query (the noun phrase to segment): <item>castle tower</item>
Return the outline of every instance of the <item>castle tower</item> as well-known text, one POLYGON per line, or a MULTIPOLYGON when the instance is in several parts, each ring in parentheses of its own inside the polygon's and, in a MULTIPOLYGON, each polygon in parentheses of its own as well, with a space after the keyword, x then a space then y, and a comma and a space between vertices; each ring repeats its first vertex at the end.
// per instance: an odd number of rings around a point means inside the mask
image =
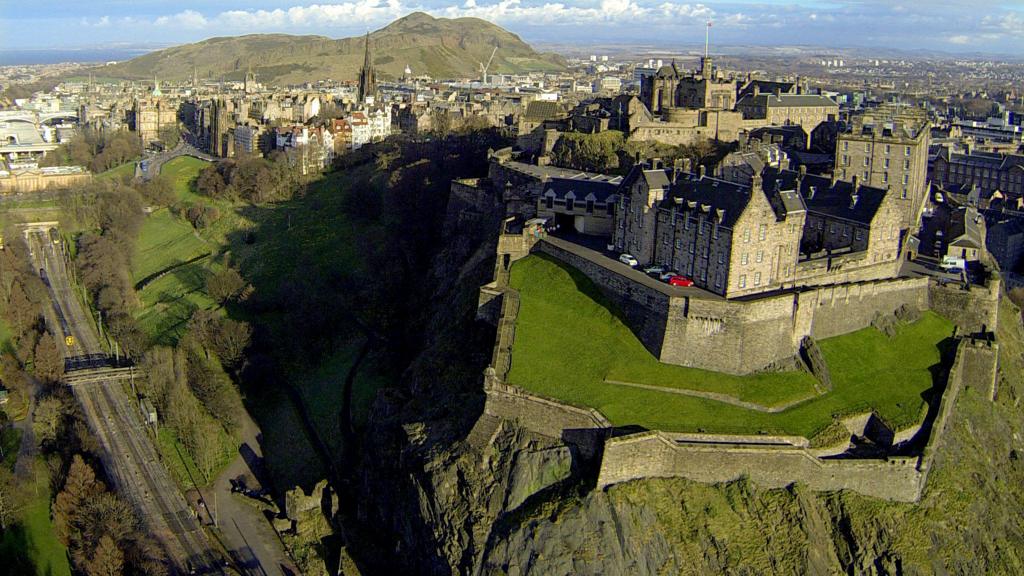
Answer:
POLYGON ((365 41, 364 62, 360 71, 357 96, 360 104, 365 103, 367 99, 375 97, 377 90, 375 76, 375 72, 371 61, 369 32, 366 33, 365 41))
POLYGON ((244 93, 249 94, 254 93, 256 90, 255 74, 253 73, 251 63, 248 66, 248 67, 244 82, 244 93))

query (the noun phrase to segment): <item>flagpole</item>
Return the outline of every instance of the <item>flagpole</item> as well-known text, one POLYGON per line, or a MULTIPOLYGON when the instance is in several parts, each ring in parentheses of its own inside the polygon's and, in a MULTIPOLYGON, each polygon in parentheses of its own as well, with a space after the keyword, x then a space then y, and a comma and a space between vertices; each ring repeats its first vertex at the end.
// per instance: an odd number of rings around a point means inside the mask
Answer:
POLYGON ((704 57, 707 58, 709 54, 709 33, 711 25, 710 19, 706 24, 706 29, 705 50, 704 57))

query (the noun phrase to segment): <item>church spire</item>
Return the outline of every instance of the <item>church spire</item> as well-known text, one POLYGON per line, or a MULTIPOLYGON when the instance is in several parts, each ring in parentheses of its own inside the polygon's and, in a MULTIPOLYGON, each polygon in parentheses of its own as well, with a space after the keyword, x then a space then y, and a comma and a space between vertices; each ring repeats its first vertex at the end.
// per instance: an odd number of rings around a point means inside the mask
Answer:
POLYGON ((376 94, 376 89, 375 72, 372 65, 372 61, 370 51, 370 37, 368 31, 365 37, 364 61, 359 76, 358 91, 357 95, 360 104, 365 103, 368 98, 373 98, 376 94))

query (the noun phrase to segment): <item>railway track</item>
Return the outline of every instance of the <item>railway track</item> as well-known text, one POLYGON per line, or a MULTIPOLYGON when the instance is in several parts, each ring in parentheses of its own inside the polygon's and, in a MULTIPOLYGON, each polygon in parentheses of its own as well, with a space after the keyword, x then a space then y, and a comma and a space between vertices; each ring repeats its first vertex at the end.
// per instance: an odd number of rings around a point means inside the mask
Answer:
POLYGON ((160 461, 136 400, 124 388, 125 370, 112 367, 87 313, 73 290, 62 251, 45 230, 28 229, 26 233, 34 266, 39 269, 52 301, 44 316, 53 331, 63 336, 61 349, 75 396, 82 408, 89 426, 98 439, 102 448, 101 459, 111 480, 119 491, 129 499, 139 512, 149 532, 155 536, 165 550, 173 574, 223 574, 221 555, 215 550, 182 494, 160 461))

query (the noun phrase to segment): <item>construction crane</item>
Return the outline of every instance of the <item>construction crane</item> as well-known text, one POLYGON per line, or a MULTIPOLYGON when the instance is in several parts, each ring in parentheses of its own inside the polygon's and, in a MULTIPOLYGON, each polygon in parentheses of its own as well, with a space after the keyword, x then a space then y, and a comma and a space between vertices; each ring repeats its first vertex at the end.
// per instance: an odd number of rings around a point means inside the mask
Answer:
POLYGON ((487 72, 492 62, 498 47, 495 46, 490 57, 487 62, 485 66, 481 61, 480 66, 482 74, 482 82, 485 86, 488 82, 487 77, 487 72))

